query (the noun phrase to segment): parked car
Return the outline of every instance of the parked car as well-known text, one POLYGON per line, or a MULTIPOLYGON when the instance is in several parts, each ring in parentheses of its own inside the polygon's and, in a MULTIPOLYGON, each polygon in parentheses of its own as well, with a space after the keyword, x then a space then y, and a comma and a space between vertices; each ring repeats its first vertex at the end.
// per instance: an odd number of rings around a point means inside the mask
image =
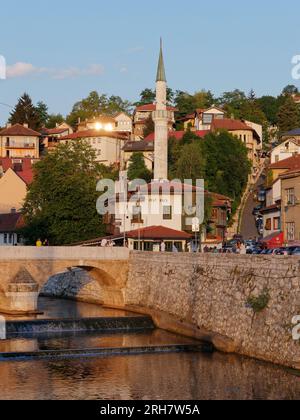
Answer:
POLYGON ((299 250, 299 246, 291 246, 286 248, 288 255, 293 255, 293 252, 297 250, 298 248, 299 250))
POLYGON ((260 255, 262 253, 262 249, 258 248, 254 248, 252 252, 252 255, 260 255))
POLYGON ((262 210, 263 206, 264 205, 260 204, 254 208, 252 214, 254 215, 252 216, 257 216, 259 215, 261 210, 262 210))
POLYGON ((294 249, 291 255, 294 256, 300 256, 300 247, 296 247, 298 248, 294 249))

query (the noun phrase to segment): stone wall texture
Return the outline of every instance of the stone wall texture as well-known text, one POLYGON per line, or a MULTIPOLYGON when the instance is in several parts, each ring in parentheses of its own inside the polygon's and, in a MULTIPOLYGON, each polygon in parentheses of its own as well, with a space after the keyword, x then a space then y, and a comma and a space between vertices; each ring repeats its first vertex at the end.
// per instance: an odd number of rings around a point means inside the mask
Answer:
MULTIPOLYGON (((292 339, 292 318, 296 315, 300 315, 300 258, 295 257, 215 255, 209 254, 160 254, 135 252, 130 255, 128 280, 122 292, 126 307, 155 316, 159 312, 166 319, 176 320, 178 324, 174 329, 171 321, 157 325, 178 332, 185 331, 184 326, 190 326, 189 335, 199 337, 208 336, 221 349, 295 368, 300 369, 300 343, 292 339), (258 297, 267 290, 270 298, 266 307, 257 313, 247 303, 250 297, 258 297), (224 343, 218 345, 220 337, 224 339, 224 343)), ((53 277, 42 290, 44 294, 69 298, 75 298, 89 302, 101 303, 101 286, 86 273, 76 270, 76 272, 53 277)))

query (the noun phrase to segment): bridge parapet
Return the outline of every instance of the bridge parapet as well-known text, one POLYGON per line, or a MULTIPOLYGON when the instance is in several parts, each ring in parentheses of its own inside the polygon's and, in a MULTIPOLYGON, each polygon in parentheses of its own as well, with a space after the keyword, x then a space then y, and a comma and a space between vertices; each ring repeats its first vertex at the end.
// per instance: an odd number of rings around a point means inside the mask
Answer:
POLYGON ((0 261, 3 260, 120 260, 128 260, 130 252, 127 248, 111 247, 106 247, 104 248, 98 247, 24 247, 0 247, 0 261))

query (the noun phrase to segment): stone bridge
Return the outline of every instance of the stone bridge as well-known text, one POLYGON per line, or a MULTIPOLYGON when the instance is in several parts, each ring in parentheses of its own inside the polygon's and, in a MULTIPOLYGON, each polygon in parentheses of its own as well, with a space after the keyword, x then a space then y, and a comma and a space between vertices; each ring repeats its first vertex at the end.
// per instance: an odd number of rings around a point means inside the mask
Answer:
POLYGON ((217 349, 227 352, 233 352, 287 366, 300 369, 300 341, 294 338, 294 334, 300 333, 300 326, 293 325, 295 317, 300 316, 300 258, 283 256, 258 256, 240 255, 149 253, 134 252, 121 248, 89 248, 79 247, 39 248, 23 247, 7 248, 1 247, 0 252, 0 312, 36 311, 39 291, 47 284, 49 294, 67 298, 80 299, 84 289, 84 301, 103 304, 107 306, 150 315, 158 327, 192 337, 212 341, 217 349), (68 271, 72 271, 62 276, 50 277, 68 271), (83 269, 86 273, 81 270, 69 270, 76 267, 83 269), (90 281, 86 288, 87 276, 90 281))
POLYGON ((80 268, 88 272, 90 276, 101 285, 101 302, 106 305, 117 306, 124 306, 124 289, 128 276, 129 250, 124 248, 93 248, 71 247, 1 247, 0 252, 0 311, 9 313, 24 312, 35 312, 37 308, 37 299, 40 291, 50 277, 75 268, 80 268))

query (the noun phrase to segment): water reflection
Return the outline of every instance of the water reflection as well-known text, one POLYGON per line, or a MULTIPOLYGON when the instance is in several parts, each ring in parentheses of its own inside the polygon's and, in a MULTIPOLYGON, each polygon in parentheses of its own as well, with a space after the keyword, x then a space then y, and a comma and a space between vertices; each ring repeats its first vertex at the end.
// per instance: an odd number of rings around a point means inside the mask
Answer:
POLYGON ((131 313, 125 311, 109 309, 104 308, 98 305, 54 298, 40 297, 38 301, 38 310, 43 314, 35 316, 16 317, 12 316, 4 316, 8 320, 17 320, 50 319, 71 319, 86 318, 109 317, 139 316, 137 314, 131 313))
POLYGON ((78 333, 42 334, 36 337, 30 337, 14 338, 6 340, 0 340, 0 359, 1 353, 49 350, 76 349, 116 348, 141 347, 168 345, 190 344, 199 345, 198 341, 190 339, 160 330, 150 330, 150 331, 126 333, 105 334, 95 333, 78 333))
POLYGON ((81 360, 45 361, 33 362, 10 362, 0 363, 1 399, 8 399, 176 399, 300 399, 300 378, 278 367, 235 356, 229 356, 216 353, 212 355, 194 354, 170 354, 104 358, 81 360))

